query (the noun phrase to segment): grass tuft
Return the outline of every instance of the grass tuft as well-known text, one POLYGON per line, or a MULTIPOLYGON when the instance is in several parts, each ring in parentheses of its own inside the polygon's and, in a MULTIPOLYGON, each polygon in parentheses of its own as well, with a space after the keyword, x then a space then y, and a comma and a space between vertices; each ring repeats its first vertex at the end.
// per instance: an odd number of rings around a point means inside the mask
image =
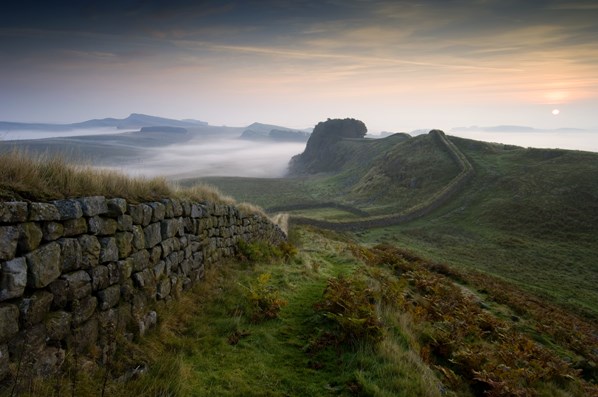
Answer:
MULTIPOLYGON (((14 150, 0 154, 0 200, 20 200, 43 201, 99 195, 109 198, 119 197, 133 203, 159 200, 165 198, 177 198, 231 205, 237 204, 234 199, 221 193, 216 187, 205 184, 200 184, 185 188, 172 184, 163 177, 148 178, 144 177, 130 177, 117 171, 98 168, 87 165, 73 164, 58 156, 32 154, 21 150, 14 150)), ((265 216, 263 210, 251 204, 239 204, 239 209, 246 214, 257 214, 265 216)))

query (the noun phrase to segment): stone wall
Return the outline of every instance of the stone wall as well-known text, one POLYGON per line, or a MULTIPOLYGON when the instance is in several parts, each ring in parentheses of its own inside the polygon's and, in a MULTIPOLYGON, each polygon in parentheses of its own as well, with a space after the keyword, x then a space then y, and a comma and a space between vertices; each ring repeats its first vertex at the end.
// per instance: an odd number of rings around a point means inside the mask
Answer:
POLYGON ((202 278, 205 268, 235 254, 239 242, 266 239, 276 242, 286 239, 284 233, 266 218, 255 214, 245 215, 233 206, 170 199, 140 204, 129 204, 123 199, 107 199, 98 196, 48 202, 0 202, 0 380, 8 375, 11 363, 28 363, 33 374, 48 374, 61 364, 68 349, 84 353, 94 348, 104 350, 116 333, 130 338, 141 335, 158 320, 154 307, 160 302, 178 297, 180 293, 202 278))

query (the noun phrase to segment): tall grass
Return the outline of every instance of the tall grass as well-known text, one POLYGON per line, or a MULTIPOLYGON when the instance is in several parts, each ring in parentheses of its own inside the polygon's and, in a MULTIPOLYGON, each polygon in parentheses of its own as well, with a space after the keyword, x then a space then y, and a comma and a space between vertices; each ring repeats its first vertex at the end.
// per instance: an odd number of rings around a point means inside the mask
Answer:
MULTIPOLYGON (((96 168, 92 166, 68 163, 64 158, 57 156, 33 154, 20 150, 15 150, 0 154, 0 199, 7 200, 26 200, 43 201, 86 196, 101 195, 110 198, 117 197, 124 198, 133 203, 156 200, 171 197, 233 205, 235 201, 231 197, 223 195, 216 187, 202 184, 186 188, 178 187, 163 177, 146 178, 142 177, 130 177, 117 171, 96 168)), ((260 212, 259 208, 246 205, 243 209, 248 212, 260 212)))

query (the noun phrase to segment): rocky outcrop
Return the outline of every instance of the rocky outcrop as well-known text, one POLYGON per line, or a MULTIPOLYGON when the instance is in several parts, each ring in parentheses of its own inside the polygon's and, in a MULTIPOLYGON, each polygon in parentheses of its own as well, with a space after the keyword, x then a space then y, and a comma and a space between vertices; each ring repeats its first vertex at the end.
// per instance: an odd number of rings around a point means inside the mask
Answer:
POLYGON ((214 265, 235 254, 238 242, 265 239, 278 242, 286 238, 283 232, 266 218, 255 214, 243 214, 234 206, 169 199, 151 203, 129 204, 123 199, 108 199, 99 196, 56 201, 48 203, 0 202, 0 380, 8 374, 11 362, 27 360, 34 376, 48 374, 61 363, 67 349, 83 352, 94 347, 104 349, 106 329, 111 327, 129 338, 142 335, 158 321, 154 307, 158 302, 173 299, 203 277, 206 266, 214 265))
POLYGON ((343 139, 359 139, 364 138, 367 132, 367 128, 362 121, 349 118, 344 119, 328 119, 327 121, 318 123, 310 136, 305 149, 303 153, 293 157, 289 164, 289 175, 311 174, 338 170, 346 160, 336 144, 343 139))

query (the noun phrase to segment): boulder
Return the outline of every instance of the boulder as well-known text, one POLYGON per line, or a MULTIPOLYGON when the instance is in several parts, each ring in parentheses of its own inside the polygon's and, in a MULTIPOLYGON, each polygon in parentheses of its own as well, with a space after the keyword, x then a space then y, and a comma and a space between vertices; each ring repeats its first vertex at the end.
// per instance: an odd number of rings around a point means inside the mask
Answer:
POLYGON ((47 203, 37 203, 33 202, 35 203, 30 203, 29 210, 29 221, 56 221, 61 219, 60 213, 55 205, 47 203))

